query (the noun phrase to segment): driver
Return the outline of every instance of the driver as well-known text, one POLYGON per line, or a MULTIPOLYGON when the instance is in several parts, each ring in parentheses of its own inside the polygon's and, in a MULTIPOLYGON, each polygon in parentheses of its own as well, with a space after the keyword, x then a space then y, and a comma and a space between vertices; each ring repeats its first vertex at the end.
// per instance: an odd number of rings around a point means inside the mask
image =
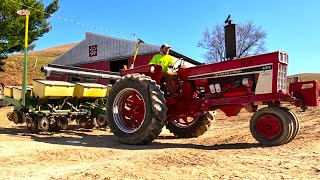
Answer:
POLYGON ((175 96, 177 95, 174 89, 174 85, 173 83, 172 76, 175 74, 169 69, 172 68, 174 64, 174 60, 172 56, 170 54, 169 56, 170 47, 168 44, 164 44, 160 47, 160 51, 158 54, 154 55, 149 64, 154 64, 161 65, 162 67, 162 76, 163 78, 164 76, 167 87, 167 88, 169 92, 169 96, 175 96))

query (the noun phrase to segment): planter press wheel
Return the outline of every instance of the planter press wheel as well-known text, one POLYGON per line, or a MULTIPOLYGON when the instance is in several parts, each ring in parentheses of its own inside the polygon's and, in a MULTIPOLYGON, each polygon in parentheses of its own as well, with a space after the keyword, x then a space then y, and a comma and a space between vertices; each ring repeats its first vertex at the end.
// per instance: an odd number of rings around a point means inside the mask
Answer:
POLYGON ((164 125, 166 118, 166 113, 167 109, 165 105, 165 98, 159 88, 150 77, 138 74, 132 74, 125 76, 116 83, 112 88, 109 94, 109 97, 107 105, 107 115, 108 125, 111 129, 113 133, 118 139, 121 142, 128 144, 146 144, 154 140, 160 133, 164 125))
POLYGON ((57 118, 56 121, 54 124, 50 125, 49 130, 51 132, 60 132, 61 129, 57 121, 57 118))
POLYGON ((27 128, 33 133, 38 133, 39 131, 37 116, 35 115, 30 115, 32 116, 27 116, 26 119, 27 128))
POLYGON ((25 121, 25 114, 19 110, 15 110, 11 113, 11 117, 10 117, 12 121, 16 124, 20 123, 24 123, 25 121))
POLYGON ((94 127, 94 123, 92 118, 85 116, 79 116, 78 119, 78 124, 79 124, 81 128, 90 129, 92 129, 94 127))
POLYGON ((67 117, 61 117, 57 118, 57 123, 58 127, 62 130, 67 130, 68 126, 68 122, 69 122, 67 117))
POLYGON ((106 127, 108 124, 106 118, 106 116, 104 115, 99 114, 96 118, 96 122, 99 127, 106 127))
POLYGON ((204 113, 204 115, 194 117, 190 117, 180 118, 180 119, 169 122, 166 126, 167 129, 176 136, 180 138, 190 138, 197 137, 202 135, 207 131, 208 131, 211 125, 215 120, 216 112, 214 111, 209 111, 204 113))
POLYGON ((61 130, 66 130, 68 126, 68 121, 67 117, 55 117, 54 119, 54 123, 52 124, 50 124, 49 131, 52 132, 59 132, 61 130))
POLYGON ((48 132, 50 127, 50 123, 49 119, 45 116, 41 115, 38 115, 38 126, 40 130, 44 132, 48 132))
POLYGON ((250 131, 253 137, 260 143, 265 145, 274 146, 284 144, 288 142, 292 136, 293 128, 293 120, 295 119, 290 118, 288 113, 286 113, 286 111, 281 108, 273 107, 267 107, 261 109, 254 113, 254 114, 251 119, 250 124, 250 131))

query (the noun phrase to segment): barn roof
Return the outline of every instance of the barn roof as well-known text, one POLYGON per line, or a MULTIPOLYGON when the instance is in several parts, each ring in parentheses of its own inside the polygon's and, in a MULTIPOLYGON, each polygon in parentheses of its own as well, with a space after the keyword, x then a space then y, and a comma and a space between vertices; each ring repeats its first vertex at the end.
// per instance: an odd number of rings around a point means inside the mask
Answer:
MULTIPOLYGON (((108 36, 97 34, 89 32, 86 32, 84 40, 79 43, 74 47, 65 53, 60 56, 52 62, 53 64, 68 65, 76 65, 94 62, 96 61, 107 60, 120 59, 133 56, 137 42, 135 41, 127 40, 108 36), (90 57, 89 55, 90 48, 93 48, 93 50, 96 50, 96 54, 90 57)), ((140 44, 138 55, 149 54, 158 52, 160 47, 155 45, 143 43, 144 44, 140 44)), ((184 60, 196 65, 202 64, 201 63, 179 53, 171 49, 170 54, 178 58, 184 58, 184 60)))

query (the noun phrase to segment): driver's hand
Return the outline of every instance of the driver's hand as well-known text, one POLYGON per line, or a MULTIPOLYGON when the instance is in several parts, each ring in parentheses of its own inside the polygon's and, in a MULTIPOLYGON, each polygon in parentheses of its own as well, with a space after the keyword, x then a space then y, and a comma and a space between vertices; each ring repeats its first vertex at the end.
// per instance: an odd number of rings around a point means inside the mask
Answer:
POLYGON ((168 69, 167 73, 171 75, 176 75, 177 73, 172 71, 172 69, 168 69))

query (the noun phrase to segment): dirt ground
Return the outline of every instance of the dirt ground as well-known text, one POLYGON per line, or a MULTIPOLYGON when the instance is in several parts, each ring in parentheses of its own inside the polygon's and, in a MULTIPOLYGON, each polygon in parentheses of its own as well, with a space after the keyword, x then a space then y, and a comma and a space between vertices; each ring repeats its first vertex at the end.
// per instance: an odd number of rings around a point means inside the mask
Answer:
POLYGON ((11 106, 0 109, 0 179, 7 179, 320 179, 320 108, 313 108, 304 113, 294 109, 301 121, 301 128, 297 138, 288 144, 276 147, 262 147, 252 137, 248 129, 251 113, 242 112, 239 116, 228 118, 222 112, 218 112, 217 120, 206 134, 198 138, 186 139, 176 139, 166 129, 152 144, 140 146, 133 146, 120 144, 109 131, 100 129, 90 130, 79 129, 73 125, 70 130, 53 134, 30 134, 25 125, 16 125, 6 119, 6 113, 12 110, 11 106))

